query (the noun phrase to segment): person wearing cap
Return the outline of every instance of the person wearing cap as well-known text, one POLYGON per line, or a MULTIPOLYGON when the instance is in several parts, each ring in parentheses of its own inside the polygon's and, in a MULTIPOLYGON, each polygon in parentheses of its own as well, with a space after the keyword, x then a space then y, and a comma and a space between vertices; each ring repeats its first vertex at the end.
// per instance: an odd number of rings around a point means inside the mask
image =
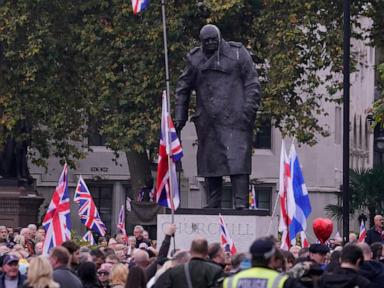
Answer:
POLYGON ((187 65, 177 82, 175 114, 175 130, 180 134, 188 119, 189 104, 192 92, 196 91, 196 112, 190 119, 195 125, 198 140, 197 163, 197 176, 205 178, 205 189, 207 193, 207 208, 220 208, 223 192, 223 176, 230 176, 235 201, 234 207, 239 210, 247 209, 248 205, 249 181, 252 163, 252 138, 255 119, 261 97, 258 75, 251 56, 247 49, 240 42, 227 41, 223 38, 218 27, 209 23, 201 28, 200 35, 201 47, 194 48, 187 55, 187 65))
POLYGON ((19 288, 23 287, 23 285, 26 279, 26 276, 22 275, 19 271, 19 259, 17 256, 10 254, 4 256, 3 261, 2 268, 3 272, 0 276, 0 288, 19 288))
POLYGON ((326 256, 330 249, 325 245, 316 243, 315 244, 311 244, 308 250, 308 255, 305 257, 300 257, 296 260, 296 264, 286 273, 291 277, 297 281, 302 285, 306 287, 316 287, 320 277, 324 273, 325 269, 325 264, 326 256))
POLYGON ((324 267, 325 263, 327 254, 331 251, 330 250, 328 246, 323 244, 317 243, 313 243, 315 244, 311 244, 309 248, 309 259, 322 266, 322 268, 326 268, 324 267))
POLYGON ((274 260, 276 249, 275 243, 270 238, 261 238, 254 241, 250 248, 250 253, 252 256, 252 268, 245 270, 225 279, 223 284, 223 288, 255 287, 276 288, 301 287, 295 281, 284 274, 281 274, 271 268, 274 260))
POLYGON ((49 258, 53 269, 53 280, 59 284, 61 288, 82 288, 82 284, 80 280, 74 272, 68 267, 70 258, 70 254, 67 249, 61 246, 57 246, 51 250, 49 258))

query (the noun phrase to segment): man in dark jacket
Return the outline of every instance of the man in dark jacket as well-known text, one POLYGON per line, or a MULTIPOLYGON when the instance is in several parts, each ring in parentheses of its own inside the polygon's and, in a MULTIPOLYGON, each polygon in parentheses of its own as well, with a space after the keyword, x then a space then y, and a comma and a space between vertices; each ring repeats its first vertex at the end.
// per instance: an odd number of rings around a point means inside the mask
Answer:
POLYGON ((376 215, 374 218, 374 227, 369 230, 368 229, 367 235, 365 239, 365 242, 369 245, 373 244, 371 243, 379 242, 384 243, 384 233, 383 229, 384 223, 384 219, 382 215, 376 215))
POLYGON ((66 248, 59 246, 52 249, 49 259, 53 268, 53 280, 59 284, 61 288, 82 288, 82 284, 79 278, 70 270, 68 266, 70 258, 70 254, 66 248))
MULTIPOLYGON (((186 264, 177 266, 163 273, 167 273, 165 281, 161 281, 161 288, 183 288, 194 287, 205 288, 218 287, 219 285, 217 281, 223 277, 223 271, 218 265, 211 263, 207 260, 208 254, 208 243, 206 239, 202 238, 198 238, 192 241, 190 251, 192 259, 186 264)), ((159 287, 157 282, 154 287, 159 287)))
POLYGON ((358 246, 363 250, 364 258, 364 262, 360 265, 359 270, 359 274, 365 277, 369 280, 371 281, 370 288, 379 288, 384 286, 384 265, 381 263, 377 261, 373 261, 372 258, 372 253, 371 249, 369 245, 365 243, 359 243, 358 246))
POLYGON ((0 276, 0 288, 19 288, 23 287, 24 282, 26 279, 26 277, 20 273, 18 268, 19 268, 18 264, 19 260, 17 256, 13 255, 6 255, 3 259, 3 264, 2 266, 3 272, 0 276))
POLYGON ((361 248, 353 244, 349 244, 344 247, 342 251, 341 258, 341 263, 340 268, 336 269, 333 273, 329 273, 324 274, 320 279, 320 288, 368 288, 370 284, 369 280, 362 276, 358 274, 359 266, 364 260, 363 253, 361 248))
POLYGON ((188 109, 192 90, 196 92, 196 113, 189 119, 195 123, 198 140, 197 163, 197 175, 205 178, 208 208, 216 208, 221 207, 222 188, 222 176, 230 176, 235 200, 235 209, 244 209, 248 206, 249 178, 251 171, 252 137, 254 122, 260 99, 260 87, 255 66, 248 51, 241 43, 224 41, 217 26, 211 25, 205 25, 200 32, 201 47, 194 48, 187 54, 187 66, 178 80, 176 91, 175 127, 179 135, 188 118, 188 109))

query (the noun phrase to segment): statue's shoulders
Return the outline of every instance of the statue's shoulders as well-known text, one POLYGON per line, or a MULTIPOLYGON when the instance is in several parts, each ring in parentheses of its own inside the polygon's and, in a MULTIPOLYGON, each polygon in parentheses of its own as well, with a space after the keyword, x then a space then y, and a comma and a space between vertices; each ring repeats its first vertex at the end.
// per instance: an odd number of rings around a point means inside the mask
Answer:
POLYGON ((237 48, 239 48, 243 47, 243 44, 239 42, 232 41, 228 41, 228 44, 232 47, 237 48))
POLYGON ((191 49, 187 55, 187 58, 190 63, 194 66, 198 65, 203 58, 204 54, 203 56, 202 48, 200 47, 196 47, 192 49, 191 49))
POLYGON ((196 47, 192 49, 191 49, 188 54, 191 55, 199 54, 197 53, 200 52, 202 50, 201 47, 196 47))

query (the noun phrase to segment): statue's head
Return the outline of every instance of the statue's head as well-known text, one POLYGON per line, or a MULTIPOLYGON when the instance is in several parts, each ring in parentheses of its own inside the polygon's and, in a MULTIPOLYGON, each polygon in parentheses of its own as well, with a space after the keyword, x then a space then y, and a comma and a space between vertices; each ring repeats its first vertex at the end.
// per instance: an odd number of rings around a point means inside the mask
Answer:
POLYGON ((205 54, 210 55, 211 55, 216 52, 219 48, 220 43, 221 39, 221 34, 219 29, 216 25, 209 24, 204 26, 203 27, 200 32, 200 38, 202 45, 203 50, 205 54))

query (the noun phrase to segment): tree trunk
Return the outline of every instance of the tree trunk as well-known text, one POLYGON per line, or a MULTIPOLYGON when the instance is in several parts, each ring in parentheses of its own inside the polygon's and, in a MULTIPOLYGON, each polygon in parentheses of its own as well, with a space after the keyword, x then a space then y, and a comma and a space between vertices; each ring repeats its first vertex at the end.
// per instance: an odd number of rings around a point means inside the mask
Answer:
POLYGON ((143 187, 148 187, 152 185, 151 164, 150 159, 149 161, 148 156, 146 152, 140 153, 133 151, 126 151, 126 155, 130 173, 131 181, 131 187, 132 191, 131 195, 135 198, 132 200, 136 200, 139 192, 143 187))

